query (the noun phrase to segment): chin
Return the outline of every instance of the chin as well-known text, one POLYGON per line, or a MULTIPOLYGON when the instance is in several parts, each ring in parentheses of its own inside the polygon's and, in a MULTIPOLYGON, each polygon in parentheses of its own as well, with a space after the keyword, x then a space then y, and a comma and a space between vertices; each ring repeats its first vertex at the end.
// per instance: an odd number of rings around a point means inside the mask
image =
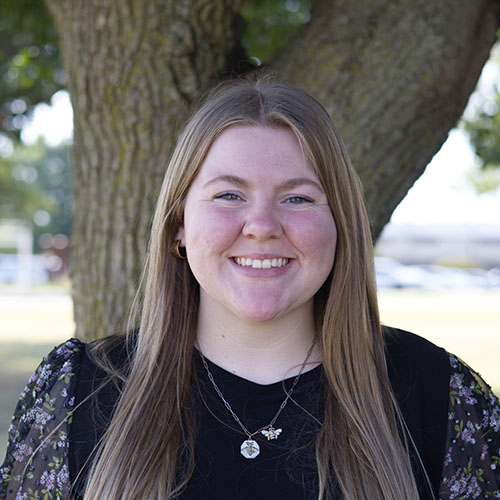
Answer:
POLYGON ((271 321, 281 316, 281 309, 274 308, 270 308, 268 304, 265 306, 242 310, 238 310, 237 313, 240 316, 251 321, 259 322, 260 323, 264 322, 271 321))

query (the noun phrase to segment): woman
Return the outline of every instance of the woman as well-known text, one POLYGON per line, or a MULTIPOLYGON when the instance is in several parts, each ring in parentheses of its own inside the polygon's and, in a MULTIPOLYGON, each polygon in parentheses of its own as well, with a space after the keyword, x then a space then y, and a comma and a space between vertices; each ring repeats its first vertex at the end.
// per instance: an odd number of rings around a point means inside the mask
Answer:
POLYGON ((7 457, 2 470, 1 498, 167 499, 236 499, 240 498, 333 499, 499 498, 500 409, 494 396, 473 372, 454 357, 414 335, 379 326, 370 232, 358 179, 328 114, 310 95, 290 86, 272 82, 237 80, 217 88, 192 117, 180 137, 164 179, 153 224, 148 261, 142 283, 144 302, 135 306, 130 325, 140 324, 138 332, 85 345, 73 338, 52 352, 28 384, 14 416, 7 457))

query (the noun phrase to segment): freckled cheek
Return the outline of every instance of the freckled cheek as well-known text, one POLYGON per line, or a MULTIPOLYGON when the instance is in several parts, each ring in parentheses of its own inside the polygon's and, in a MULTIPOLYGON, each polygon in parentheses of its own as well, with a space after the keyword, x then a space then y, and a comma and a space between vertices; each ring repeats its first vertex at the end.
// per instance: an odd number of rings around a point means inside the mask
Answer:
POLYGON ((293 241, 295 246, 301 250, 301 252, 309 254, 334 254, 336 245, 337 233, 335 223, 333 217, 330 213, 321 213, 319 214, 306 214, 302 217, 294 217, 293 220, 289 220, 287 225, 288 229, 287 232, 289 236, 293 241))
POLYGON ((196 214, 188 214, 191 216, 186 218, 186 232, 187 246, 192 245, 192 247, 218 250, 222 250, 231 245, 240 232, 241 228, 241 223, 240 218, 226 211, 200 208, 196 214))

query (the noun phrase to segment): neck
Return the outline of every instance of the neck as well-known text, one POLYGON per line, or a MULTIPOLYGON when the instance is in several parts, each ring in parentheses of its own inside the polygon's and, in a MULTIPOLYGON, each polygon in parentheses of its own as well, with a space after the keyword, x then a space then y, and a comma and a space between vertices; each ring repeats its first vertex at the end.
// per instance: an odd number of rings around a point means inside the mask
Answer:
MULTIPOLYGON (((285 317, 264 322, 248 320, 237 316, 228 311, 215 311, 212 303, 209 308, 202 300, 200 306, 197 341, 198 347, 205 357, 224 369, 250 381, 262 384, 270 384, 298 374, 315 337, 314 319, 312 308, 298 311, 285 317)), ((317 366, 321 361, 319 346, 315 345, 303 373, 317 366)))

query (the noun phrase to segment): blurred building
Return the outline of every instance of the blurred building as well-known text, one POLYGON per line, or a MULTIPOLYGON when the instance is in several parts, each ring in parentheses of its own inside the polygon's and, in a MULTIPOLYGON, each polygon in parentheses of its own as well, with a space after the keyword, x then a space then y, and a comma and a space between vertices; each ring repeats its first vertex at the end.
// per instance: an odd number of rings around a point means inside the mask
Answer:
POLYGON ((461 267, 479 267, 488 269, 500 267, 500 226, 494 225, 406 225, 388 224, 384 229, 376 245, 376 254, 383 257, 393 258, 404 264, 437 264, 461 267))
POLYGON ((67 236, 60 234, 55 235, 45 234, 40 237, 40 244, 43 254, 33 254, 33 229, 21 221, 11 220, 0 220, 0 284, 15 284, 21 288, 29 289, 32 285, 55 280, 68 275, 69 243, 67 236))

